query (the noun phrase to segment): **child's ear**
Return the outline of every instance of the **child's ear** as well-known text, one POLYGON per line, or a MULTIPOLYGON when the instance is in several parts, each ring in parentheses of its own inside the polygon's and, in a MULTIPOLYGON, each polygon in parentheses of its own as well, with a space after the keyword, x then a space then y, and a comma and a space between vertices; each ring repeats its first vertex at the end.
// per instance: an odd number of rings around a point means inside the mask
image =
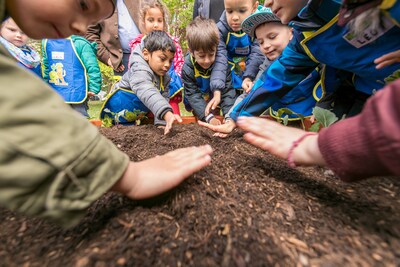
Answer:
POLYGON ((259 3, 259 1, 256 1, 253 6, 253 8, 252 13, 253 13, 257 10, 259 3))
POLYGON ((145 48, 142 50, 143 57, 147 62, 149 59, 150 54, 148 50, 145 48))

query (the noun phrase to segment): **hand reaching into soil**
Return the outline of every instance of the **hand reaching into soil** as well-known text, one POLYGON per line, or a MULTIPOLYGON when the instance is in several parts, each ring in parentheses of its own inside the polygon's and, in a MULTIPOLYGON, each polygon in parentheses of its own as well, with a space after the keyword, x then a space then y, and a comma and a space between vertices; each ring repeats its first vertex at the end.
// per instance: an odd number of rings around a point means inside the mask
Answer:
POLYGON ((253 117, 240 117, 237 122, 238 127, 247 132, 244 136, 246 141, 281 158, 286 159, 288 158, 289 152, 292 148, 292 159, 296 165, 318 165, 322 166, 326 165, 318 146, 318 135, 307 136, 307 138, 302 138, 307 132, 296 128, 288 127, 271 120, 253 117), (298 146, 292 146, 297 140, 298 142, 298 146))
POLYGON ((233 120, 229 119, 230 120, 226 120, 224 124, 218 125, 214 125, 200 121, 198 121, 198 124, 203 127, 207 128, 215 132, 213 136, 215 136, 223 138, 227 137, 236 127, 236 123, 233 120))
POLYGON ((121 179, 112 187, 111 191, 119 192, 133 199, 143 199, 158 195, 171 189, 181 183, 182 181, 195 172, 210 164, 211 160, 210 154, 212 153, 212 148, 208 145, 198 147, 191 147, 174 150, 164 155, 155 157, 150 159, 139 162, 130 162, 127 169, 121 179))
POLYGON ((169 111, 164 115, 164 119, 166 122, 167 123, 164 129, 164 135, 168 134, 170 131, 174 122, 174 121, 178 121, 180 123, 182 122, 182 118, 178 115, 173 113, 169 111))

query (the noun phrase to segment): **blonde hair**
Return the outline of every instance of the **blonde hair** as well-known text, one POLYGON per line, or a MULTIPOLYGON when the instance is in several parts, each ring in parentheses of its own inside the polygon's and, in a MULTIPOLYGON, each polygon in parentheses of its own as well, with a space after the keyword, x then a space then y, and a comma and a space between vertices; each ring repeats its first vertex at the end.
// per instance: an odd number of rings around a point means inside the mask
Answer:
POLYGON ((160 0, 143 0, 141 3, 140 14, 139 12, 140 18, 140 23, 139 27, 142 33, 143 32, 144 32, 145 27, 144 26, 145 22, 145 18, 148 10, 152 8, 158 8, 161 12, 163 15, 163 30, 167 32, 168 31, 168 27, 167 23, 169 15, 168 9, 164 3, 160 0))
POLYGON ((215 52, 217 48, 219 41, 219 32, 216 24, 214 20, 210 19, 200 18, 202 17, 197 17, 191 22, 190 22, 186 29, 186 37, 188 44, 189 49, 193 52, 201 50, 205 52, 215 52))
POLYGON ((381 13, 379 9, 380 8, 373 8, 371 9, 366 11, 356 17, 350 21, 349 20, 348 27, 350 31, 355 33, 358 34, 362 33, 365 29, 366 25, 370 25, 369 27, 374 30, 378 30, 381 25, 381 13))

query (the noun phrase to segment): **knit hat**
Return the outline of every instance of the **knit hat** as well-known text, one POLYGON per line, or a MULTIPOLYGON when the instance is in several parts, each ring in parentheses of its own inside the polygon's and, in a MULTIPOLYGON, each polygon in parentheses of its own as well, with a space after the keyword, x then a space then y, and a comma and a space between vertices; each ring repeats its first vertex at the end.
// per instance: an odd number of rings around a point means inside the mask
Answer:
POLYGON ((242 30, 254 38, 255 36, 255 31, 258 26, 265 23, 270 22, 281 22, 281 20, 274 14, 270 8, 265 7, 261 5, 259 5, 256 11, 251 15, 246 18, 242 23, 242 30))

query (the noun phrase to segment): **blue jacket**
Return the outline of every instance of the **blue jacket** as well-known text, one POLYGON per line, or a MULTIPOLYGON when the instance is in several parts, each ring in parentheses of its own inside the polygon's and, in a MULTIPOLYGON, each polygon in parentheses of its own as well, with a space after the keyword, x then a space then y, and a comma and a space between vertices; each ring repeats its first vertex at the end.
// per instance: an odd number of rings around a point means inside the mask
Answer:
POLYGON ((322 63, 331 68, 343 70, 352 74, 355 89, 368 94, 372 94, 397 77, 400 71, 400 62, 379 70, 375 69, 374 59, 390 52, 400 50, 400 32, 399 23, 400 9, 397 0, 388 10, 384 11, 384 27, 383 34, 369 42, 364 42, 362 46, 357 47, 351 43, 350 36, 347 27, 341 27, 337 26, 338 13, 341 1, 335 0, 312 0, 290 24, 295 29, 293 38, 282 54, 263 75, 263 82, 258 88, 254 88, 250 93, 232 112, 231 117, 235 120, 240 116, 254 116, 267 109, 291 90, 313 71, 318 64, 322 63))
MULTIPOLYGON (((220 38, 217 52, 213 70, 211 76, 211 82, 210 86, 212 91, 224 89, 227 75, 227 66, 229 58, 227 50, 227 38, 229 33, 234 33, 232 29, 228 25, 226 17, 226 13, 225 10, 217 24, 220 34, 220 38)), ((246 58, 246 68, 243 74, 243 78, 249 77, 253 81, 256 76, 260 65, 264 62, 265 56, 261 53, 258 42, 255 40, 251 40, 250 52, 246 58)))

